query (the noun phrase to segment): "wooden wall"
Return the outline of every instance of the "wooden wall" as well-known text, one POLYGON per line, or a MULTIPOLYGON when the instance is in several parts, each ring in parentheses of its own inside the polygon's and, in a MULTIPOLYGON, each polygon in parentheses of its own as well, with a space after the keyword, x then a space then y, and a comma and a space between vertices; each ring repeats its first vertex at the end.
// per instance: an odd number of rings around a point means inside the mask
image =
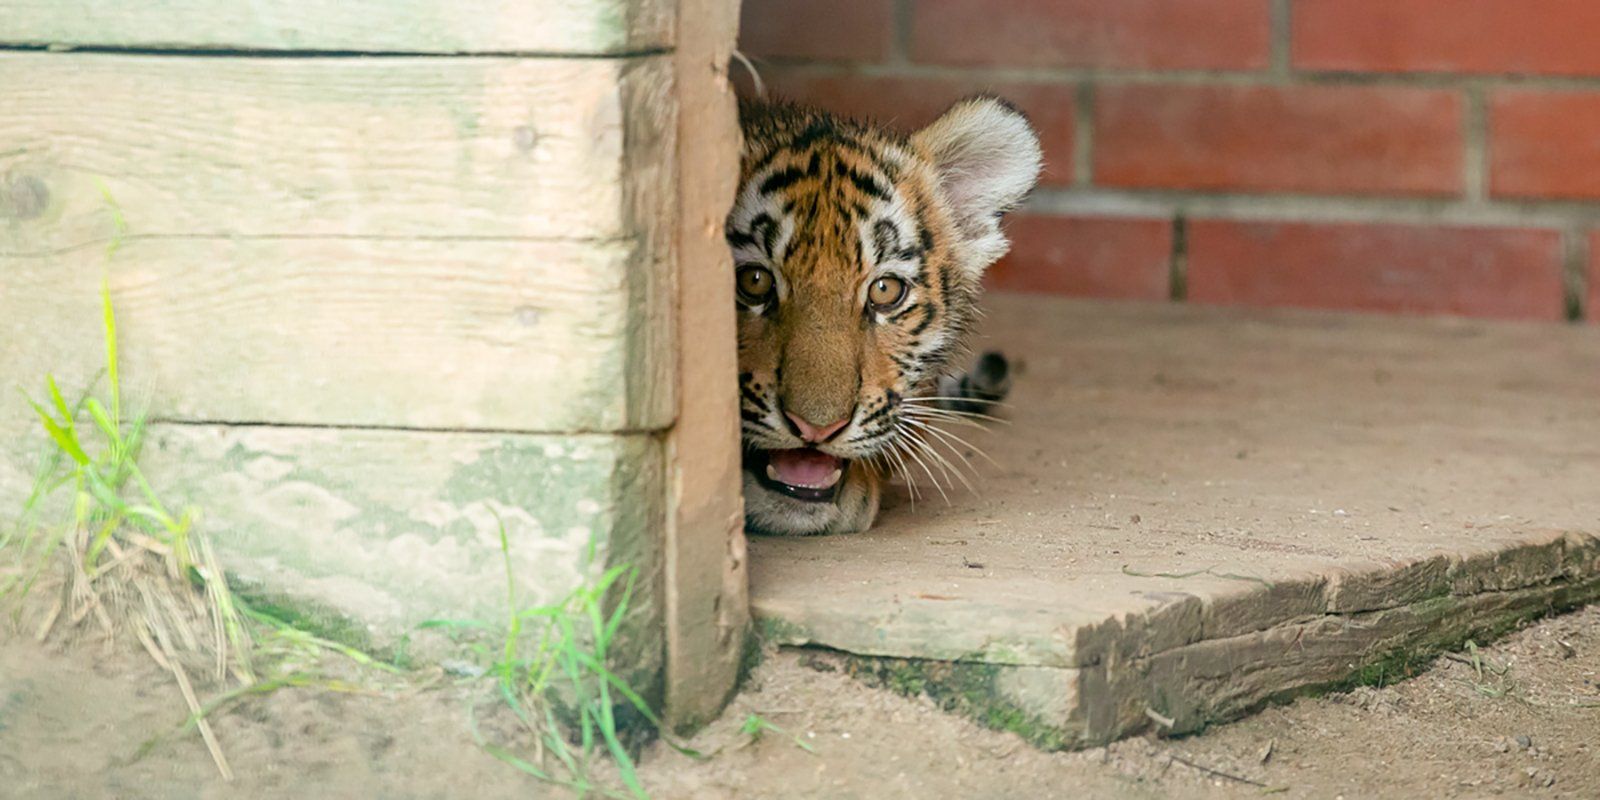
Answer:
MULTIPOLYGON (((0 382, 36 390, 51 371, 68 387, 86 386, 101 363, 98 286, 107 279, 122 327, 124 382, 158 421, 149 460, 153 477, 204 510, 207 527, 240 577, 351 616, 385 638, 432 616, 500 618, 505 605, 495 512, 507 520, 519 595, 530 604, 567 590, 585 570, 626 562, 642 569, 630 651, 643 674, 662 669, 669 629, 681 664, 732 664, 744 626, 737 518, 737 438, 679 436, 681 372, 696 375, 684 392, 733 398, 730 280, 719 232, 737 161, 725 64, 736 21, 732 0, 695 0, 697 17, 678 16, 675 0, 303 0, 260 3, 240 0, 0 0, 0 382), (727 334, 680 358, 681 324, 727 334), (720 132, 679 154, 688 127, 720 132), (693 96, 695 120, 680 120, 681 95, 693 96)), ((39 446, 21 400, 0 401, 0 501, 20 492, 39 446)), ((679 689, 680 705, 702 714, 726 692, 679 689)), ((693 684, 732 684, 732 667, 694 675, 693 684)))

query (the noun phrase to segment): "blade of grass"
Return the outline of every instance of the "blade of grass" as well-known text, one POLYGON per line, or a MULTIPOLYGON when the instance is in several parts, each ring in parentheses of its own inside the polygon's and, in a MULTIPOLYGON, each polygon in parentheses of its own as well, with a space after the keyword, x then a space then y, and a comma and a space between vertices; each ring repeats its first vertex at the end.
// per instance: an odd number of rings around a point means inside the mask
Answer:
MULTIPOLYGON (((109 388, 112 412, 111 417, 114 429, 120 429, 121 411, 121 398, 119 368, 118 339, 113 305, 110 297, 108 276, 102 278, 101 295, 103 310, 103 325, 109 388)), ((124 229, 119 209, 116 213, 118 239, 124 229)), ((111 200, 108 190, 101 186, 102 190, 107 200, 111 200)))
POLYGON ((63 425, 71 425, 76 416, 68 407, 53 375, 47 375, 46 379, 50 397, 56 409, 60 414, 63 425))
POLYGON ((90 460, 77 441, 75 436, 71 434, 55 420, 51 416, 44 408, 30 397, 26 399, 38 416, 41 423, 54 443, 75 462, 81 466, 89 464, 90 460))
POLYGON ((115 424, 101 403, 93 398, 89 398, 87 405, 88 411, 98 427, 113 443, 121 445, 122 437, 115 424))

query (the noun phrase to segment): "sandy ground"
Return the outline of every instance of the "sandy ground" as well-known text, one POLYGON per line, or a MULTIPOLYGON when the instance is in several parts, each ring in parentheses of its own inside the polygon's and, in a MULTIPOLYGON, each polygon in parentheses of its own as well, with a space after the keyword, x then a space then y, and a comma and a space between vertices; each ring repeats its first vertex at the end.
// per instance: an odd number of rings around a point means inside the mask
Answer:
MULTIPOLYGON (((655 798, 842 798, 1259 797, 1266 793, 1286 797, 1600 797, 1600 606, 1531 626, 1484 650, 1484 677, 1470 664, 1447 658, 1410 682, 1295 702, 1182 740, 1136 739, 1081 753, 1042 753, 1011 737, 942 713, 928 701, 870 688, 843 675, 825 653, 770 652, 725 716, 689 743, 710 756, 698 763, 657 744, 644 752, 642 777, 655 798), (808 743, 811 753, 776 732, 752 741, 739 727, 754 712, 808 743)), ((14 639, 0 647, 0 796, 11 798, 209 798, 232 797, 519 798, 568 796, 513 770, 480 750, 468 732, 466 704, 483 686, 408 681, 368 695, 297 689, 252 699, 214 717, 217 735, 238 777, 224 785, 196 734, 170 737, 136 760, 140 745, 183 719, 181 700, 168 679, 139 654, 106 655, 98 646, 51 649, 14 639)))

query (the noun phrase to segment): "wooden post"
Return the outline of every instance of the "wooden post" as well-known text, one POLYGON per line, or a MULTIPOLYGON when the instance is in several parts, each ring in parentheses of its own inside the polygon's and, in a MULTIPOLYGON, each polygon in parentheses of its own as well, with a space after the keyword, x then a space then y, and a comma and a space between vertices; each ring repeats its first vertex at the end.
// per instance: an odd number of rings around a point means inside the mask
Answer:
POLYGON ((680 0, 678 46, 673 59, 679 104, 678 167, 678 419, 667 440, 668 495, 665 598, 667 667, 666 698, 670 722, 680 729, 694 728, 717 714, 736 685, 749 620, 740 478, 732 263, 721 230, 737 184, 739 141, 734 98, 726 73, 738 26, 738 0, 680 0))

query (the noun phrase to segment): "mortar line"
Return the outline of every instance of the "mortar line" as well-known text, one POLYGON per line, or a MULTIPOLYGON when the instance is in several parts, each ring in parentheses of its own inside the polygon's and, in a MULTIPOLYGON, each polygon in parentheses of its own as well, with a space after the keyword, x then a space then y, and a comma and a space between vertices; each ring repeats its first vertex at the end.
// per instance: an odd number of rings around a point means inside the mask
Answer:
POLYGON ((1094 126, 1095 108, 1095 85, 1086 81, 1075 86, 1073 101, 1074 105, 1074 122, 1072 164, 1073 185, 1077 187, 1089 187, 1093 185, 1093 160, 1095 145, 1094 126))
POLYGON ((914 9, 913 0, 895 0, 891 12, 891 40, 887 64, 901 66, 910 64, 910 43, 914 9))
POLYGON ((1485 89, 1481 84, 1467 87, 1464 91, 1462 127, 1462 178, 1465 197, 1470 203, 1483 204, 1489 199, 1489 169, 1490 147, 1485 89))
POLYGON ((1323 195, 1291 193, 1195 192, 1173 189, 1126 189, 1102 187, 1046 186, 1035 191, 1028 204, 1031 211, 1048 214, 1087 214, 1105 216, 1170 216, 1177 209, 1189 216, 1217 216, 1246 219, 1279 220, 1302 218, 1332 222, 1365 222, 1474 227, 1534 227, 1550 229, 1600 226, 1600 205, 1566 201, 1536 201, 1494 200, 1476 205, 1457 198, 1405 198, 1378 196, 1323 195))
POLYGON ((1172 239, 1169 260, 1169 300, 1178 303, 1187 302, 1188 288, 1187 263, 1188 241, 1188 219, 1181 210, 1172 217, 1172 239))
POLYGON ((1293 73, 1291 56, 1292 38, 1292 13, 1291 0, 1272 0, 1270 9, 1269 54, 1269 71, 1281 78, 1288 79, 1293 73))
POLYGON ((1600 309, 1587 308, 1588 266, 1591 255, 1587 231, 1578 227, 1569 227, 1563 234, 1563 282, 1566 320, 1573 322, 1580 322, 1597 314, 1600 309))
POLYGON ((1476 86, 1552 90, 1600 90, 1600 76, 1471 75, 1418 72, 1372 73, 1332 70, 1295 70, 1288 77, 1269 70, 1234 70, 1119 68, 1064 66, 1046 67, 1014 67, 975 65, 960 66, 918 63, 888 64, 879 62, 823 61, 784 57, 764 58, 766 62, 785 69, 833 77, 856 75, 868 77, 913 77, 1052 84, 1073 84, 1090 80, 1106 85, 1145 84, 1252 86, 1312 85, 1355 86, 1452 90, 1476 86))

